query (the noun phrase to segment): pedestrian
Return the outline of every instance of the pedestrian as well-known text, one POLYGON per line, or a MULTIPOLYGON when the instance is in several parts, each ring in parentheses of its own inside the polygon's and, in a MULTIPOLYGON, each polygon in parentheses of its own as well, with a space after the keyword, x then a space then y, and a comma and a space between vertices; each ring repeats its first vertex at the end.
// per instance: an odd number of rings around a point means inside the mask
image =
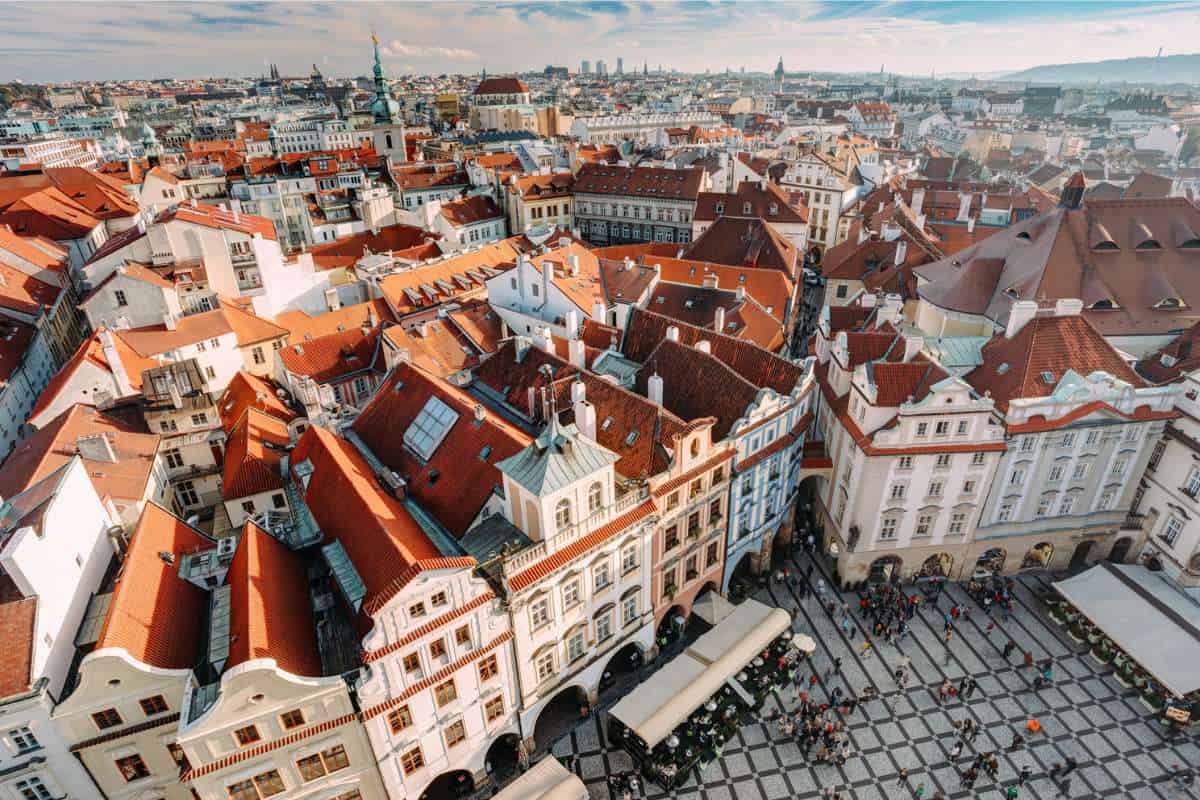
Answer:
POLYGON ((1031 651, 1026 650, 1024 654, 1024 667, 1032 667, 1034 664, 1034 657, 1031 651))
POLYGON ((1071 778, 1068 776, 1063 778, 1058 787, 1060 795, 1070 797, 1071 782, 1072 784, 1071 778))
POLYGON ((985 629, 985 635, 990 637, 991 634, 995 627, 994 621, 989 621, 985 629))
POLYGON ((817 582, 816 589, 817 596, 823 599, 825 591, 825 583, 823 578, 819 578, 817 582))
POLYGON ((967 680, 967 685, 966 698, 971 697, 974 693, 978 685, 976 681, 973 676, 969 676, 967 680))
POLYGON ((1012 741, 1008 749, 1010 753, 1017 750, 1023 746, 1025 739, 1019 732, 1014 731, 1012 741))
POLYGON ((872 646, 869 640, 864 639, 864 640, 860 649, 860 657, 864 659, 869 658, 872 646))
POLYGON ((903 786, 908 784, 908 772, 907 768, 902 767, 899 771, 898 775, 897 786, 903 786))
POLYGON ((1032 767, 1027 764, 1022 766, 1018 776, 1018 784, 1023 786, 1032 774, 1032 767))
POLYGON ((1059 773, 1063 771, 1063 767, 1062 763, 1055 761, 1057 762, 1052 762, 1051 770, 1048 773, 1048 777, 1053 781, 1059 773))
POLYGON ((1007 660, 1010 656, 1012 652, 1016 649, 1016 642, 1010 639, 1005 645, 1003 649, 1003 657, 1007 660))
POLYGON ((833 663, 834 671, 839 674, 841 673, 842 665, 843 662, 841 657, 835 657, 833 663))
POLYGON ((957 740, 950 750, 949 757, 951 761, 956 761, 961 755, 963 747, 963 743, 957 740))
POLYGON ((1078 765, 1078 763, 1076 759, 1069 755, 1065 757, 1065 767, 1062 773, 1064 777, 1068 775, 1075 770, 1078 765))
POLYGON ((921 800, 926 790, 925 784, 920 781, 914 791, 914 796, 917 800, 921 800))
POLYGON ((1010 785, 1005 792, 1005 796, 1006 800, 1014 800, 1019 797, 1019 792, 1018 788, 1014 785, 1010 785))

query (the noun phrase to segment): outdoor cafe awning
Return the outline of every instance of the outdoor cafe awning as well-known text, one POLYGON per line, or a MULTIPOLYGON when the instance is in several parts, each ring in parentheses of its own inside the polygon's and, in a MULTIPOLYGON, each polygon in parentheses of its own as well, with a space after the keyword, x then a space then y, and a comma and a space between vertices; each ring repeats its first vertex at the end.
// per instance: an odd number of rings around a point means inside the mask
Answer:
POLYGON ((1200 606, 1165 577, 1138 565, 1118 565, 1105 562, 1068 579, 1053 583, 1059 593, 1114 642, 1128 656, 1174 694, 1184 696, 1200 688, 1200 606))
POLYGON ((503 789, 499 794, 495 796, 496 800, 588 800, 589 796, 586 786, 579 777, 569 771, 554 756, 547 756, 503 789))
POLYGON ((716 694, 729 679, 734 677, 781 634, 790 629, 791 619, 787 612, 747 598, 712 630, 702 636, 686 650, 623 698, 609 713, 634 732, 650 749, 664 739, 695 710, 716 694))

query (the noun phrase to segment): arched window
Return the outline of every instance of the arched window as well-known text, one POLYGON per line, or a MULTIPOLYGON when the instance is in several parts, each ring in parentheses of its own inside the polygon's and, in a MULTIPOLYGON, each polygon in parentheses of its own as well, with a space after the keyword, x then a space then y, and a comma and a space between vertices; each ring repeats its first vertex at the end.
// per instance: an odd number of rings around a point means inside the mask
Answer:
POLYGON ((390 150, 393 149, 393 141, 391 133, 385 135, 386 141, 386 149, 390 150))
POLYGON ((595 482, 589 487, 588 496, 588 505, 589 513, 595 513, 601 509, 603 502, 603 490, 601 482, 595 482))
POLYGON ((563 498, 557 504, 555 510, 555 518, 556 530, 561 533, 567 529, 571 524, 571 505, 569 499, 563 498))

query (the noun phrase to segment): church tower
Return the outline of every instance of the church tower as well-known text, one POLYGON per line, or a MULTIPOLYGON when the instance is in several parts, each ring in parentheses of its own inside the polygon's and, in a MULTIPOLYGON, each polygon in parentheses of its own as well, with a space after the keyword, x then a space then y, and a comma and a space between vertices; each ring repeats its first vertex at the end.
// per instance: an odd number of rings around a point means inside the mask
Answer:
POLYGON ((371 106, 373 121, 371 129, 371 138, 375 152, 395 163, 404 163, 407 159, 405 140, 405 130, 398 103, 390 97, 381 62, 378 39, 373 33, 372 38, 374 49, 374 71, 375 97, 371 106))
POLYGON ((785 73, 782 57, 780 57, 776 68, 774 72, 776 93, 782 93, 783 89, 785 73))

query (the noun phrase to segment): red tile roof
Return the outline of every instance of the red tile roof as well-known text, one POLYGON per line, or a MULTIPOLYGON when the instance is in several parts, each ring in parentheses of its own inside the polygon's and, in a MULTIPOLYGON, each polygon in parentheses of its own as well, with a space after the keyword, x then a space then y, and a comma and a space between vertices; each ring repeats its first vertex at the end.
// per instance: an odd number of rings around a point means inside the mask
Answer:
POLYGON ((272 381, 240 370, 232 378, 218 401, 218 410, 221 416, 223 429, 230 431, 249 409, 253 408, 286 423, 295 419, 298 415, 279 395, 279 386, 272 381))
POLYGON ((230 643, 227 669, 254 659, 272 658, 283 671, 303 677, 317 677, 323 674, 317 643, 305 562, 302 557, 252 523, 247 523, 228 573, 227 582, 230 588, 230 643))
POLYGON ((702 169, 687 169, 683 170, 643 167, 626 167, 587 163, 582 166, 576 175, 573 193, 631 196, 664 200, 686 200, 695 201, 700 191, 704 173, 702 169))
POLYGON ((303 493, 306 504, 326 537, 342 544, 363 581, 368 593, 362 608, 369 615, 377 612, 412 579, 426 569, 471 568, 475 562, 469 558, 444 557, 401 503, 383 491, 371 469, 352 444, 319 427, 310 427, 301 437, 293 451, 290 462, 297 485, 302 487, 303 481, 294 474, 295 465, 307 460, 313 465, 313 472, 303 493))
POLYGON ((8 576, 0 574, 0 583, 6 584, 6 590, 0 598, 0 641, 4 641, 4 647, 0 649, 0 698, 8 697, 28 690, 32 682, 31 674, 37 609, 38 601, 36 597, 23 598, 8 576))
POLYGON ((181 204, 164 210, 156 219, 155 223, 164 223, 176 220, 211 228, 238 232, 250 235, 259 234, 265 239, 276 240, 277 236, 273 223, 268 218, 244 213, 222 210, 216 206, 201 204, 193 205, 181 204))
POLYGON ((367 231, 339 238, 332 242, 315 245, 309 250, 315 266, 322 269, 347 268, 351 267, 367 253, 382 253, 407 250, 424 244, 429 241, 439 239, 440 235, 426 231, 416 226, 398 224, 379 228, 377 232, 367 231))
POLYGON ((476 96, 494 94, 524 94, 529 92, 528 86, 522 81, 515 77, 490 77, 484 79, 478 84, 473 93, 476 96))
POLYGON ((307 376, 320 383, 326 383, 350 374, 371 368, 375 365, 380 333, 378 327, 365 332, 360 328, 353 328, 346 331, 329 334, 306 341, 296 342, 277 351, 284 368, 293 374, 307 376))
POLYGON ((0 186, 0 223, 10 226, 17 234, 25 236, 42 236, 57 241, 69 241, 88 237, 94 229, 102 223, 84 207, 55 187, 47 187, 15 198, 7 197, 0 186))
POLYGON ((302 310, 287 311, 276 315, 275 322, 287 331, 289 343, 307 341, 330 334, 361 327, 366 324, 373 328, 383 323, 394 322, 394 318, 384 299, 378 298, 361 303, 344 306, 338 310, 312 315, 302 310))
POLYGON ((531 442, 530 437, 486 409, 463 391, 411 364, 398 364, 354 422, 353 428, 375 455, 407 481, 406 492, 424 506, 456 537, 463 535, 502 480, 495 464, 521 450, 531 442), (423 461, 403 445, 403 434, 417 417, 430 397, 437 397, 459 415, 428 461, 423 461), (480 409, 484 415, 482 421, 475 417, 480 409))
POLYGON ((723 216, 715 221, 695 240, 685 250, 682 257, 691 260, 753 268, 779 270, 794 283, 798 281, 803 263, 803 256, 795 245, 766 221, 759 219, 740 219, 723 216))
POLYGON ((476 195, 456 200, 442 202, 440 214, 454 226, 464 226, 495 219, 503 219, 503 213, 493 200, 485 195, 476 195))
POLYGON ((194 667, 205 636, 208 600, 207 591, 177 576, 178 560, 183 554, 212 547, 212 541, 152 501, 146 504, 132 537, 96 648, 122 648, 134 658, 150 666, 165 669, 189 669, 194 667), (175 557, 168 563, 161 554, 171 554, 175 557))
POLYGON ((144 496, 157 458, 159 436, 147 432, 143 421, 129 422, 114 414, 105 414, 90 406, 76 404, 26 438, 17 443, 0 469, 0 497, 10 497, 29 487, 63 465, 78 453, 77 439, 82 436, 102 433, 108 437, 118 459, 115 463, 84 462, 98 496, 126 502, 140 502, 144 496))
POLYGON ((981 393, 988 391, 1001 411, 1006 411, 1012 399, 1045 397, 1051 394, 1068 369, 1084 377, 1095 371, 1104 371, 1139 388, 1146 385, 1095 328, 1080 315, 1067 316, 1039 316, 1024 325, 1011 340, 1001 334, 994 337, 982 348, 983 364, 968 374, 965 379, 981 393))
POLYGON ((287 424, 251 406, 233 427, 227 441, 223 467, 222 496, 224 500, 232 500, 260 493, 284 489, 280 472, 281 450, 269 445, 286 446, 289 441, 287 424))

